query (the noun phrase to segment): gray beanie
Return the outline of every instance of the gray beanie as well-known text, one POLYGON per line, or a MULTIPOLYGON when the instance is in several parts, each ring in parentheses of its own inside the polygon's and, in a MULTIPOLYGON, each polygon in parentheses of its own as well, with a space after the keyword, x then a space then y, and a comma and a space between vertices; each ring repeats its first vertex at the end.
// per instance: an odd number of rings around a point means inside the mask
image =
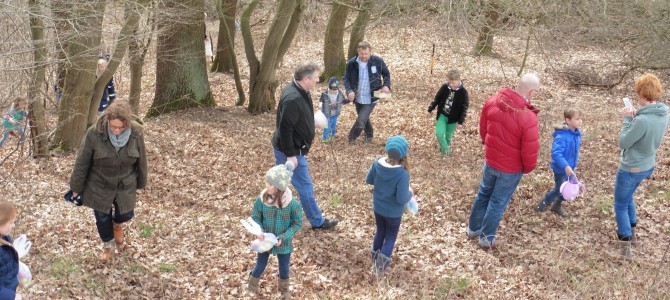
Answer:
POLYGON ((284 191, 288 188, 288 184, 290 183, 295 167, 292 162, 288 161, 282 165, 277 165, 268 170, 265 175, 265 178, 268 183, 282 191, 284 191))

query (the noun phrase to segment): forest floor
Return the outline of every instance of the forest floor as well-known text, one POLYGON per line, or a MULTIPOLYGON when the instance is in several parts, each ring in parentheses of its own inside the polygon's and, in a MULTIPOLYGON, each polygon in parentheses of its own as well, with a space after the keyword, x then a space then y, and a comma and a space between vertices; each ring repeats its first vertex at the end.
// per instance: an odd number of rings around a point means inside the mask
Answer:
MULTIPOLYGON (((503 245, 491 252, 481 251, 475 241, 466 239, 465 228, 481 176, 483 151, 478 132, 479 112, 486 98, 503 86, 512 86, 523 57, 524 40, 512 38, 496 38, 495 49, 503 49, 497 58, 471 56, 474 37, 451 35, 433 19, 418 18, 408 27, 389 21, 374 24, 367 34, 375 53, 384 58, 392 73, 393 99, 381 101, 372 114, 376 140, 370 144, 348 145, 346 137, 355 117, 353 106, 345 106, 338 122, 338 138, 331 144, 320 143, 320 130, 308 157, 317 200, 326 216, 342 220, 334 231, 312 231, 307 223, 295 236, 291 267, 292 288, 295 299, 450 299, 455 298, 560 299, 670 299, 670 269, 667 254, 670 237, 670 143, 667 138, 659 150, 654 174, 635 193, 641 245, 635 248, 633 262, 624 262, 616 257, 613 187, 618 161, 617 135, 622 122, 622 96, 632 96, 632 79, 611 90, 570 87, 537 47, 532 47, 526 70, 539 74, 544 88, 532 101, 539 109, 541 149, 537 169, 524 176, 497 231, 503 245), (412 184, 420 193, 420 212, 414 217, 404 217, 389 274, 379 281, 373 279, 368 253, 374 232, 374 219, 371 204, 372 188, 363 181, 374 158, 384 155, 385 137, 402 133, 409 141, 412 184), (584 113, 583 137, 578 175, 589 191, 564 207, 571 215, 565 219, 551 213, 536 213, 532 208, 554 184, 549 164, 553 124, 561 122, 563 109, 569 106, 579 107, 584 113), (434 118, 425 118, 425 109, 442 83, 449 68, 460 68, 471 96, 467 122, 455 133, 453 156, 441 157, 434 133, 434 118), (437 43, 435 71, 429 73, 431 43, 437 43)), ((150 172, 148 188, 139 192, 135 218, 125 227, 130 248, 106 265, 95 260, 101 249, 92 211, 63 201, 75 155, 71 154, 38 160, 19 156, 9 146, 0 150, 0 157, 11 156, 0 169, 4 197, 18 205, 20 213, 13 235, 27 234, 34 244, 25 261, 32 269, 33 285, 18 290, 30 299, 76 298, 81 299, 222 299, 244 297, 247 277, 256 260, 248 245, 252 238, 238 221, 249 216, 253 201, 264 186, 263 175, 274 162, 270 140, 275 125, 275 112, 253 116, 235 105, 236 95, 231 74, 210 74, 210 84, 219 105, 215 108, 197 108, 145 120, 145 135, 150 172)), ((276 75, 284 85, 292 75, 292 68, 302 60, 322 61, 321 26, 309 32, 310 20, 306 20, 276 75)), ((278 299, 276 258, 272 258, 261 282, 261 297, 278 299)), ((151 104, 155 79, 153 68, 148 62, 142 104, 144 112, 151 104)), ((249 77, 245 57, 239 54, 244 83, 249 77)), ((594 58, 595 52, 569 52, 570 57, 594 58)), ((551 58, 554 63, 569 56, 556 51, 551 58)), ((127 96, 127 85, 120 84, 119 93, 127 96)))

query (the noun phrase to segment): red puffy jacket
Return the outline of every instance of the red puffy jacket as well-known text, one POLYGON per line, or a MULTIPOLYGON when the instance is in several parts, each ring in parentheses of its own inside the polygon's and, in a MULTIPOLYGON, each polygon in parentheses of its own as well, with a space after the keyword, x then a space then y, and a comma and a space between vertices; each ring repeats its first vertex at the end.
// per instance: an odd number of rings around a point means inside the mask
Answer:
POLYGON ((536 167, 539 148, 539 136, 537 115, 540 111, 535 108, 521 96, 509 88, 503 88, 496 94, 490 97, 486 102, 481 113, 479 126, 481 139, 485 146, 485 159, 487 164, 499 171, 509 173, 515 173, 521 171, 525 174, 529 173, 536 167))

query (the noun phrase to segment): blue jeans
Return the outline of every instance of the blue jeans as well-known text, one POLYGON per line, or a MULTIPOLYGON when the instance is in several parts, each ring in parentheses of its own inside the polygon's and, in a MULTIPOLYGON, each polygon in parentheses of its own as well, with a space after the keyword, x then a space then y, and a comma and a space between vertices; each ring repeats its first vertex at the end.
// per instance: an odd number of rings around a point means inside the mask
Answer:
MULTIPOLYGON (((312 227, 318 227, 322 226, 325 220, 313 194, 313 182, 308 167, 308 161, 304 155, 296 155, 298 166, 295 167, 291 180, 291 184, 294 186, 298 193, 300 202, 306 217, 310 223, 312 227)), ((285 154, 278 150, 273 148, 275 157, 275 165, 283 164, 288 160, 285 154)))
MULTIPOLYGON (((270 255, 270 251, 266 252, 257 254, 257 260, 256 265, 252 271, 250 275, 256 278, 260 278, 267 266, 268 260, 270 255)), ((287 254, 277 254, 279 269, 279 279, 289 279, 289 272, 290 258, 291 254, 289 253, 287 254)))
POLYGON ((560 174, 554 171, 554 180, 555 184, 554 188, 547 193, 544 198, 543 203, 546 205, 548 205, 557 199, 558 203, 559 202, 565 201, 560 191, 560 188, 563 183, 567 181, 567 179, 568 179, 566 174, 560 174))
POLYGON ((479 236, 480 241, 480 245, 491 244, 496 236, 496 232, 503 214, 509 203, 513 194, 523 175, 523 172, 511 173, 506 173, 497 170, 484 163, 483 172, 483 177, 479 189, 478 194, 473 204, 468 227, 469 231, 479 236))
POLYGON ((0 141, 0 147, 2 147, 5 142, 8 138, 12 131, 16 134, 20 134, 21 136, 20 143, 24 142, 26 137, 25 138, 25 133, 24 128, 19 126, 15 126, 12 130, 8 130, 6 129, 4 130, 2 139, 0 141))
POLYGON ((328 123, 328 127, 323 129, 323 131, 322 140, 326 140, 332 137, 335 137, 336 133, 336 128, 338 116, 336 114, 335 116, 331 116, 328 123))
POLYGON ((614 208, 617 225, 618 238, 626 240, 632 236, 632 230, 631 228, 637 224, 635 204, 633 198, 633 194, 643 180, 650 176, 653 172, 654 168, 652 167, 651 169, 636 173, 627 172, 619 169, 616 176, 614 195, 614 208))
POLYGON ((380 215, 375 212, 374 215, 375 215, 376 231, 373 242, 372 250, 375 252, 378 250, 387 257, 391 257, 397 237, 399 230, 402 218, 401 217, 395 218, 390 218, 380 215))
POLYGON ((364 130, 366 139, 371 140, 374 136, 373 132, 373 128, 371 123, 369 119, 373 109, 376 105, 376 103, 372 104, 361 104, 357 102, 354 102, 357 114, 357 118, 353 126, 350 131, 349 136, 349 141, 355 141, 360 135, 364 130))
POLYGON ((122 215, 120 215, 117 213, 119 209, 117 204, 115 200, 114 205, 114 214, 111 209, 109 213, 102 213, 94 210, 94 214, 96 221, 96 226, 100 237, 103 242, 109 242, 114 240, 113 227, 113 223, 121 224, 130 220, 134 217, 134 212, 132 211, 122 215))

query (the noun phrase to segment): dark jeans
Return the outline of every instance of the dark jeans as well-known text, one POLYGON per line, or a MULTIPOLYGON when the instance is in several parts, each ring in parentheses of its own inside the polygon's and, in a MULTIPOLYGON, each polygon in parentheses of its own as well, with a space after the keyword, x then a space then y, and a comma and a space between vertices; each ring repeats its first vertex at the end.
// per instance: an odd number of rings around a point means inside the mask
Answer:
POLYGON ((381 253, 387 257, 391 257, 395 244, 399 230, 402 218, 401 217, 395 218, 388 218, 380 215, 375 212, 376 231, 373 242, 372 250, 375 252, 381 249, 381 253))
MULTIPOLYGON (((270 251, 262 253, 258 253, 256 265, 252 271, 251 275, 256 278, 260 278, 264 271, 267 266, 268 260, 270 255, 270 251)), ((290 252, 287 254, 277 254, 279 269, 279 279, 289 279, 290 252)))
POLYGON ((362 104, 354 102, 356 109, 357 114, 357 118, 353 126, 350 131, 349 136, 349 141, 355 141, 360 135, 363 130, 365 133, 365 138, 371 140, 374 136, 373 132, 373 128, 370 120, 370 116, 376 104, 362 104))
MULTIPOLYGON (((114 240, 113 223, 121 224, 130 220, 134 217, 134 212, 132 211, 122 215, 115 213, 114 214, 110 208, 110 213, 102 213, 94 210, 94 214, 96 221, 96 226, 100 237, 102 241, 106 243, 114 240)), ((114 212, 118 212, 119 208, 115 200, 114 205, 114 212)))
POLYGON ((553 189, 548 192, 545 196, 543 202, 546 206, 550 204, 555 200, 559 202, 565 201, 560 191, 560 188, 562 184, 568 180, 568 178, 566 174, 560 174, 554 171, 554 181, 555 185, 553 189))

